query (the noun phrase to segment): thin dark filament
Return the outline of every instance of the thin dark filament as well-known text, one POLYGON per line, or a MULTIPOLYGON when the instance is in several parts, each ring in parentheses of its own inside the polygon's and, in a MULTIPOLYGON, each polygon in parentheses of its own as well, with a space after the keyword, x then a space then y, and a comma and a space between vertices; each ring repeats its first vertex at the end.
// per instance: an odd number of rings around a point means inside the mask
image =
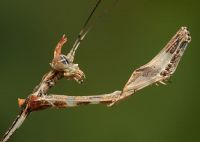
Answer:
POLYGON ((76 40, 69 54, 72 56, 74 56, 75 52, 78 47, 80 43, 84 38, 85 36, 88 32, 90 28, 86 29, 88 28, 86 28, 90 20, 94 14, 97 8, 101 2, 103 0, 98 0, 96 4, 92 10, 90 14, 86 20, 79 34, 78 35, 76 40))
POLYGON ((97 8, 100 4, 102 0, 98 0, 96 4, 92 10, 90 14, 86 20, 80 32, 77 37, 77 38, 74 43, 72 48, 68 55, 68 59, 69 58, 71 62, 73 62, 75 54, 75 53, 81 42, 85 37, 86 35, 92 28, 97 21, 98 20, 102 18, 101 17, 110 11, 116 4, 119 0, 114 0, 114 3, 113 3, 98 16, 97 20, 94 21, 92 23, 90 22, 92 18, 93 17, 95 12, 97 9, 97 8))

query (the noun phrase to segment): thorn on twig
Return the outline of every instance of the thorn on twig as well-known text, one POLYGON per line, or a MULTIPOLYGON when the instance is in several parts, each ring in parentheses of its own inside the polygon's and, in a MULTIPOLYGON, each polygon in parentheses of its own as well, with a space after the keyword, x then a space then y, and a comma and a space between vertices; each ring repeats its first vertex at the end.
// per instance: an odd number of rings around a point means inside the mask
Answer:
POLYGON ((18 104, 19 108, 23 108, 22 107, 25 103, 25 99, 22 99, 18 98, 18 104))

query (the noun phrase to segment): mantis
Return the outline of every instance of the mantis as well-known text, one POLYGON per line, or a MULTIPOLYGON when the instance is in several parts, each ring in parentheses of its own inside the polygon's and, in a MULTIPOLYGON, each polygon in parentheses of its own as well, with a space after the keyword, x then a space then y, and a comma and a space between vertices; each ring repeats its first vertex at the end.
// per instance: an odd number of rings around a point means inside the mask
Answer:
POLYGON ((32 112, 39 111, 46 109, 53 108, 67 108, 90 104, 105 104, 108 106, 112 106, 118 102, 134 94, 138 91, 152 84, 156 84, 158 83, 165 84, 165 80, 169 79, 174 73, 187 47, 191 40, 191 37, 187 27, 181 27, 177 32, 166 45, 151 61, 135 70, 125 85, 122 90, 117 90, 111 93, 103 94, 88 96, 70 96, 54 94, 48 94, 49 89, 54 86, 55 86, 57 81, 61 79, 66 78, 77 82, 81 84, 84 80, 85 76, 84 72, 79 68, 78 64, 74 63, 75 53, 79 46, 81 42, 84 38, 88 32, 91 27, 87 28, 89 20, 91 19, 95 11, 101 2, 101 0, 98 0, 97 2, 83 26, 70 52, 66 55, 62 53, 62 49, 63 45, 68 41, 65 35, 62 36, 56 47, 54 51, 54 56, 50 65, 52 69, 44 75, 40 83, 35 88, 33 92, 25 99, 18 99, 18 103, 20 108, 20 112, 14 121, 11 126, 4 135, 1 140, 1 142, 7 142, 13 134, 23 123, 32 112))

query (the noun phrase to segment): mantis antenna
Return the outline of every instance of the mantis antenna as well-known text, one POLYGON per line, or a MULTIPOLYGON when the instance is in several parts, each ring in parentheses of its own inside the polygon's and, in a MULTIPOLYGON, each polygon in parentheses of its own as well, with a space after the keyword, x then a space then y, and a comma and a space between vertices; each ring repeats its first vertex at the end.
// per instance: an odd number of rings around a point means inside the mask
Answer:
MULTIPOLYGON (((71 62, 75 61, 74 60, 75 53, 81 42, 85 37, 89 31, 93 26, 92 24, 89 24, 91 20, 95 13, 95 12, 100 4, 102 0, 98 0, 92 10, 90 14, 87 18, 85 22, 76 39, 71 50, 70 51, 67 55, 68 60, 71 62)), ((114 3, 115 4, 113 4, 106 10, 105 10, 103 14, 104 14, 109 11, 112 7, 113 6, 119 1, 117 0, 115 0, 114 3)), ((101 14, 100 16, 102 16, 101 14)))
POLYGON ((81 42, 84 38, 91 28, 91 26, 87 28, 87 26, 90 20, 94 14, 97 8, 101 2, 103 0, 98 0, 96 4, 92 10, 90 14, 86 20, 83 26, 76 39, 71 50, 70 51, 67 56, 70 61, 73 62, 75 54, 75 52, 79 46, 81 42))

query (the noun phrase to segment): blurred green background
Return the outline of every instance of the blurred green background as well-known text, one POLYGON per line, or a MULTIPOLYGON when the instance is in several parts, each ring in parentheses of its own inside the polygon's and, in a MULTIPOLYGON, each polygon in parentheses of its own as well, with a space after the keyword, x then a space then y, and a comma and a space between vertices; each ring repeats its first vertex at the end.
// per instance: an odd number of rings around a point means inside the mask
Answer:
MULTIPOLYGON (((197 0, 170 0, 166 1, 154 0, 140 0, 136 1, 128 0, 124 1, 120 0, 116 6, 107 14, 97 21, 94 27, 86 37, 76 55, 76 61, 85 73, 87 78, 82 86, 73 81, 62 80, 49 92, 54 93, 70 95, 91 95, 95 94, 108 93, 122 88, 130 76, 134 69, 146 63, 160 51, 181 26, 187 26, 191 32, 192 40, 176 72, 167 86, 151 86, 139 91, 136 95, 129 98, 113 107, 109 108, 102 105, 85 106, 63 110, 49 110, 33 113, 17 132, 12 136, 11 142, 52 142, 56 141, 61 142, 123 142, 186 142, 190 141, 195 142, 200 142, 200 116, 199 112, 200 108, 199 74, 200 70, 199 63, 200 20, 200 2, 197 0)), ((49 63, 52 59, 54 47, 64 32, 68 38, 68 42, 63 49, 68 52, 91 9, 96 1, 94 0, 70 0, 44 1, 36 0, 32 1, 22 0, 0 0, 0 61, 1 68, 0 72, 1 76, 0 87, 1 100, 0 107, 0 134, 2 135, 12 122, 18 113, 17 98, 25 98, 39 82, 43 74, 47 72, 50 68, 49 63)), ((95 15, 101 15, 102 11, 108 8, 113 1, 104 0, 95 15)))

